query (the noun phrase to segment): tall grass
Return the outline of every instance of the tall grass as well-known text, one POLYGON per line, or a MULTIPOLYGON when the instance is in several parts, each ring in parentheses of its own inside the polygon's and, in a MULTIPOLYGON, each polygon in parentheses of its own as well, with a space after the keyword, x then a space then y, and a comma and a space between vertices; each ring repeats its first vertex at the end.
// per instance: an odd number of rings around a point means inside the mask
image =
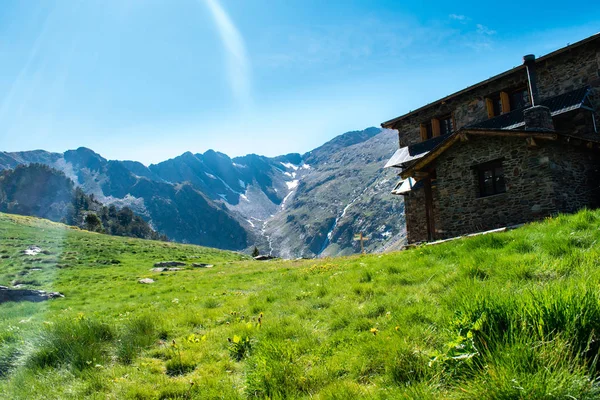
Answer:
POLYGON ((118 339, 116 354, 120 362, 126 364, 130 364, 143 348, 147 348, 157 340, 156 320, 151 315, 143 315, 129 320, 123 327, 118 339))
POLYGON ((74 320, 63 319, 50 324, 41 331, 34 351, 27 360, 27 367, 41 369, 49 367, 68 367, 75 371, 82 371, 86 369, 106 364, 109 360, 110 344, 115 336, 113 329, 108 325, 99 321, 81 316, 74 320))
MULTIPOLYGON (((140 399, 269 398, 476 399, 600 398, 598 361, 600 321, 600 211, 585 210, 572 216, 559 216, 509 232, 486 235, 391 254, 304 261, 274 261, 267 263, 240 260, 240 256, 166 243, 153 243, 72 232, 60 262, 70 267, 55 271, 59 280, 44 289, 64 291, 66 298, 42 304, 0 305, 0 375, 0 398, 135 398, 140 399), (154 262, 167 259, 193 260, 215 264, 215 269, 157 274, 153 285, 139 285, 136 280, 147 275, 154 262), (121 265, 97 264, 98 259, 120 259, 121 265)), ((13 255, 32 241, 52 250, 52 227, 33 231, 19 225, 6 228, 0 215, 0 233, 11 239, 0 242, 0 250, 13 255)), ((9 282, 32 265, 9 257, 0 271, 0 284, 9 282)), ((50 279, 38 270, 38 281, 47 286, 50 279)))

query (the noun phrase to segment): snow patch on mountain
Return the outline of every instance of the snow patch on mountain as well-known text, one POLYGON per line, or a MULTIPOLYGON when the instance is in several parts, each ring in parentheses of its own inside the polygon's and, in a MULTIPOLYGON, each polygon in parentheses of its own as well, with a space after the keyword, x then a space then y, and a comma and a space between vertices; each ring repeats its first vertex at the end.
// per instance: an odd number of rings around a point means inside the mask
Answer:
POLYGON ((292 180, 294 181, 286 182, 286 184, 289 190, 291 190, 295 189, 298 185, 299 184, 299 180, 292 180))
POLYGON ((289 169, 298 170, 299 167, 291 163, 285 163, 281 162, 280 164, 284 166, 284 167, 289 169))

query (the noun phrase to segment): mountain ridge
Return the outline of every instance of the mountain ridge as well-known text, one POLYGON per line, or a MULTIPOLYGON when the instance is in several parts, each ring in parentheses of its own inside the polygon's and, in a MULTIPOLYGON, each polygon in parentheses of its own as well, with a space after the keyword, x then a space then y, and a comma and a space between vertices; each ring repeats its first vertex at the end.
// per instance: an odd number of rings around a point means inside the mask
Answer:
POLYGON ((201 153, 186 152, 176 157, 148 166, 133 160, 108 160, 86 146, 56 154, 41 150, 11 153, 0 152, 0 170, 34 162, 44 164, 62 171, 85 191, 104 203, 130 207, 149 222, 152 227, 176 241, 234 250, 248 250, 256 246, 263 252, 290 258, 354 253, 360 248, 349 237, 358 229, 387 229, 388 237, 375 234, 368 246, 369 251, 375 251, 391 238, 402 238, 403 229, 402 202, 387 196, 393 173, 382 169, 385 159, 393 153, 395 140, 393 132, 375 128, 347 132, 304 154, 294 153, 271 157, 254 154, 232 157, 212 149, 201 153), (367 212, 368 198, 372 198, 369 220, 378 223, 377 227, 363 222, 357 212, 367 212), (352 190, 346 187, 344 180, 353 182, 352 190), (393 218, 397 221, 386 225, 383 220, 393 218), (351 214, 355 221, 347 219, 351 214), (384 205, 388 202, 397 206, 384 205))

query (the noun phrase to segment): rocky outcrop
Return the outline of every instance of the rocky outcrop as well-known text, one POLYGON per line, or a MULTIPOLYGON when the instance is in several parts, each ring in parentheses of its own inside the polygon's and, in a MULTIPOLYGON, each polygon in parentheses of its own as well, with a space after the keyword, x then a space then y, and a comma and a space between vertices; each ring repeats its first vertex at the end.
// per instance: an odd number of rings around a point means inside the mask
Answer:
POLYGON ((40 290, 20 289, 12 289, 4 286, 0 286, 0 303, 11 302, 19 302, 24 301, 35 302, 39 302, 57 298, 61 298, 65 296, 58 292, 48 292, 40 290))
POLYGON ((212 268, 215 266, 211 264, 199 263, 192 263, 192 266, 195 268, 212 268))
POLYGON ((156 262, 154 265, 154 267, 171 267, 184 266, 187 264, 183 262, 173 261, 163 261, 161 262, 156 262))

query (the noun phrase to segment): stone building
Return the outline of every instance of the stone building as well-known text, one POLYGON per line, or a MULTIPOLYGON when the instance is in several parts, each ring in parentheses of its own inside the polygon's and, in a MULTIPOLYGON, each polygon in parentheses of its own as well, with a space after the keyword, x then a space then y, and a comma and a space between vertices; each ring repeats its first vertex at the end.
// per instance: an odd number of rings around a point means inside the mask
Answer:
POLYGON ((443 239, 528 222, 561 212, 573 212, 584 207, 594 208, 600 205, 600 119, 594 106, 600 99, 600 33, 536 59, 533 55, 524 56, 524 64, 382 124, 386 128, 399 131, 399 148, 385 167, 398 168, 402 179, 391 193, 404 196, 408 243, 443 239))

